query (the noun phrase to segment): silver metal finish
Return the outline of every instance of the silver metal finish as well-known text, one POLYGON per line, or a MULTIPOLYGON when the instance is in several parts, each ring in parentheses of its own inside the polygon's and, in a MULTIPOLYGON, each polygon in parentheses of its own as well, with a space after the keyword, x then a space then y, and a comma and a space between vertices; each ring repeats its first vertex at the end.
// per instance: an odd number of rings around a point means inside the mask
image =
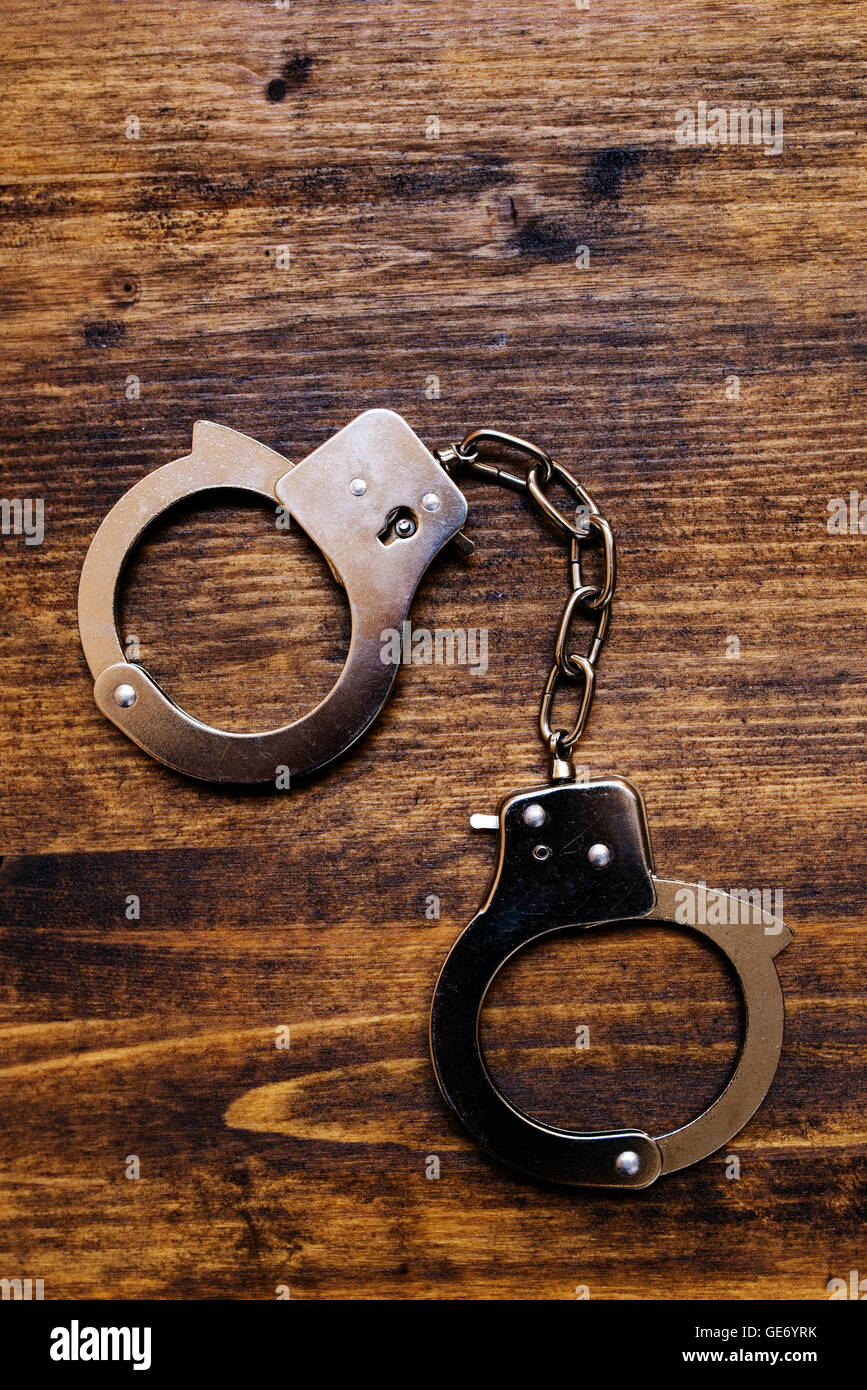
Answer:
POLYGON ((713 898, 723 924, 678 923, 679 907, 687 893, 695 900, 702 892, 712 894, 706 887, 677 880, 655 879, 657 902, 646 920, 679 925, 684 930, 703 936, 727 957, 736 974, 743 997, 745 1017, 744 1034, 737 1063, 723 1091, 705 1111, 682 1127, 659 1136, 655 1141, 662 1156, 662 1173, 671 1173, 706 1158, 740 1131, 761 1104, 775 1075, 782 1046, 784 1027, 784 999, 774 959, 793 940, 792 930, 783 921, 725 892, 714 890, 713 898))
POLYGON ((505 799, 499 809, 498 859, 490 889, 480 910, 454 944, 442 968, 432 1002, 430 1035, 432 1062, 442 1093, 476 1141, 502 1162, 537 1178, 577 1185, 644 1187, 660 1172, 661 1156, 651 1137, 639 1130, 564 1131, 535 1120, 515 1107, 496 1087, 481 1052, 478 1022, 489 987, 507 961, 530 942, 570 926, 587 926, 621 916, 642 917, 653 907, 654 895, 649 839, 640 795, 625 779, 610 777, 585 784, 563 783, 527 789, 505 799), (618 846, 616 871, 603 875, 593 873, 585 851, 601 835, 618 846), (537 831, 525 823, 523 811, 533 803, 546 810, 547 857, 538 859, 537 831), (625 1149, 637 1152, 642 1163, 634 1177, 617 1171, 615 1160, 625 1149))
POLYGON ((552 781, 569 780, 573 774, 572 759, 574 748, 584 731, 591 710, 595 689, 596 666, 610 621, 610 609, 616 582, 616 551, 612 529, 598 511, 591 495, 566 468, 553 460, 547 452, 531 442, 489 427, 470 431, 459 444, 445 446, 435 451, 436 457, 450 473, 462 468, 482 477, 528 493, 540 512, 570 541, 570 591, 565 602, 555 641, 554 660, 543 692, 539 716, 539 731, 551 757, 550 776, 552 781), (557 690, 563 683, 580 685, 579 709, 570 729, 553 723, 553 708, 557 690), (599 588, 583 583, 581 556, 583 546, 597 540, 601 542, 604 559, 604 576, 599 588), (479 446, 494 445, 517 453, 530 461, 527 473, 522 475, 479 457, 479 446), (579 613, 595 621, 595 629, 587 657, 569 652, 572 624, 579 613), (574 523, 551 501, 546 490, 551 483, 559 484, 576 502, 576 519, 574 523))
POLYGON ((625 1150, 620 1153, 615 1161, 615 1167, 618 1172, 627 1176, 634 1176, 639 1172, 641 1165, 641 1160, 638 1154, 631 1150, 625 1150))
POLYGON ((729 1142, 759 1106, 776 1072, 783 1034, 783 999, 774 959, 793 937, 785 923, 726 893, 716 892, 713 925, 682 918, 683 899, 710 899, 707 887, 655 877, 643 802, 633 785, 615 776, 577 784, 571 759, 592 707, 598 658, 608 630, 617 569, 613 534, 587 491, 539 446, 490 428, 476 430, 432 455, 400 417, 384 409, 362 414, 297 466, 254 440, 206 421, 195 424, 191 453, 143 478, 113 508, 94 537, 83 568, 79 591, 79 625, 98 707, 151 755, 191 776, 222 782, 268 782, 281 770, 300 775, 328 763, 358 739, 383 707, 398 666, 382 660, 382 630, 401 628, 420 578, 438 551, 452 539, 465 554, 474 548, 461 530, 468 508, 447 470, 462 468, 525 492, 569 542, 570 591, 563 607, 539 715, 539 730, 551 758, 550 784, 506 797, 497 815, 472 814, 472 828, 499 831, 498 862, 486 901, 452 948, 440 974, 431 1009, 431 1055, 441 1091, 471 1134, 495 1157, 534 1177, 577 1185, 643 1189, 660 1176, 694 1163, 729 1142), (532 940, 567 928, 627 925, 675 925, 703 936, 727 957, 739 981, 745 1004, 745 1033, 734 1069, 722 1093, 695 1120, 654 1138, 638 1129, 576 1132, 538 1123, 509 1103, 495 1087, 480 1051, 479 1018, 489 986, 505 963, 532 940), (116 631, 115 608, 119 578, 131 550, 151 522, 182 498, 226 487, 241 488, 282 506, 320 549, 348 597, 352 627, 347 663, 332 690, 314 710, 289 725, 255 734, 229 734, 194 719, 176 706, 142 667, 127 661, 116 631), (553 719, 554 696, 564 683, 578 687, 579 706, 571 729, 553 719), (591 539, 600 543, 605 571, 598 587, 582 582, 582 544, 591 539), (502 446, 524 457, 527 472, 515 473, 479 456, 484 445, 502 446), (593 623, 586 656, 572 651, 572 622, 581 613, 593 623), (575 523, 552 503, 547 488, 562 486, 576 503, 575 523))
POLYGON ((273 780, 281 766, 296 776, 326 765, 362 736, 386 700, 399 668, 381 661, 381 631, 401 627, 420 578, 434 556, 458 532, 466 517, 466 500, 406 423, 390 410, 371 410, 360 416, 294 468, 276 452, 232 430, 203 421, 194 425, 192 453, 147 475, 120 499, 99 528, 85 560, 79 591, 79 625, 85 654, 95 681, 95 699, 102 712, 152 756, 190 776, 220 782, 261 782, 273 780), (119 579, 130 552, 150 523, 183 498, 225 487, 240 488, 282 505, 322 552, 347 593, 352 626, 347 662, 335 686, 317 707, 289 725, 255 734, 230 733, 207 725, 178 708, 142 666, 127 661, 116 631, 115 606, 119 579), (409 540, 386 546, 379 538, 389 517, 434 487, 442 502, 435 514, 426 513, 409 540), (113 694, 121 684, 134 690, 134 703, 118 706, 113 694), (363 478, 365 491, 355 496, 350 485, 363 478))
POLYGON ((485 903, 452 948, 438 980, 431 1011, 431 1050, 435 1073, 444 1096, 475 1139, 499 1160, 535 1177, 576 1185, 646 1187, 660 1176, 699 1161, 729 1142, 759 1107, 773 1079, 782 1045, 784 1017, 782 992, 774 960, 792 938, 791 930, 781 921, 733 895, 654 875, 642 799, 625 779, 607 778, 583 784, 561 783, 514 794, 501 804, 497 867, 485 903), (652 928, 657 923, 702 935, 727 957, 737 977, 745 1004, 745 1032, 732 1074, 720 1095, 700 1115, 679 1128, 654 1137, 639 1130, 576 1132, 542 1124, 515 1107, 499 1092, 484 1062, 479 1045, 479 1019, 490 984, 513 954, 541 936, 571 927, 636 925, 652 928), (523 813, 531 804, 542 804, 548 815, 549 855, 542 858, 523 813), (712 901, 722 925, 683 922, 685 902, 712 901), (597 844, 614 845, 609 871, 601 875, 593 869, 588 851, 597 844))
POLYGON ((116 705, 124 709, 129 708, 135 703, 137 696, 134 687, 125 683, 121 683, 116 687, 112 693, 112 697, 116 705))
POLYGON ((604 869, 611 863, 612 855, 608 846, 601 843, 594 843, 588 850, 588 859, 591 865, 597 869, 604 869))

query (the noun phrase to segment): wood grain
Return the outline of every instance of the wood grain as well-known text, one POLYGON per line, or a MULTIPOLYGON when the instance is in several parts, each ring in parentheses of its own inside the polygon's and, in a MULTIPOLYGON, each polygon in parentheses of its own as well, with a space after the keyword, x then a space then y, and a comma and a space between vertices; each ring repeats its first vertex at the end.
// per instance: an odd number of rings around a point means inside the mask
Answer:
MULTIPOLYGON (((4 7, 1 212, 3 496, 45 499, 45 543, 2 537, 3 620, 0 992, 0 1274, 45 1277, 47 1296, 273 1298, 279 1283, 301 1298, 571 1299, 582 1285, 596 1298, 826 1298, 826 1280, 863 1266, 864 535, 829 535, 828 500, 864 493, 863 33, 851 3, 565 4, 269 4, 39 5, 12 0, 4 7), (723 1153, 634 1197, 550 1190, 504 1174, 470 1144, 439 1098, 426 1057, 426 1015, 439 964, 483 895, 493 847, 466 819, 543 772, 535 717, 565 583, 558 540, 510 493, 468 484, 475 557, 441 556, 418 592, 417 625, 489 629, 489 672, 426 665, 405 671, 379 724, 335 769, 284 794, 219 790, 181 778, 146 758, 97 713, 76 634, 79 567, 99 519, 134 480, 188 449, 194 419, 216 419, 298 459, 366 406, 397 408, 430 445, 485 422, 536 438, 587 482, 617 533, 621 578, 583 761, 633 777, 646 795, 658 870, 719 885, 780 888, 796 941, 779 959, 789 1017, 781 1070, 763 1109, 732 1145, 743 1175, 727 1181, 723 1153), (784 108, 784 150, 677 147, 674 112, 699 101, 784 108), (127 894, 140 897, 141 920, 124 918, 127 894), (141 1179, 125 1178, 127 1155, 141 1157, 141 1179)), ((485 1049, 501 1086, 536 1115, 564 1123, 674 1124, 714 1095, 738 1043, 737 994, 719 961, 676 932, 564 937, 517 957, 493 990, 484 1018, 485 1049), (591 1028, 591 1050, 574 1049, 577 1025, 591 1028)), ((266 511, 232 496, 179 511, 150 532, 127 573, 119 626, 179 703, 230 728, 263 728, 309 709, 337 678, 349 638, 346 605, 321 556, 298 532, 278 533, 266 511)))

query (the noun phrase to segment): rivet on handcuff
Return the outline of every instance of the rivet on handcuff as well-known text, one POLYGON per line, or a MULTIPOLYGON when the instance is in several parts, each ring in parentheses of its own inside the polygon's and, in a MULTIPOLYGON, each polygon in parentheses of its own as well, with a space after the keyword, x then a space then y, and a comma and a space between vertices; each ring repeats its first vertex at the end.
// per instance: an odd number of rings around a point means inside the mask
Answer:
POLYGON ((79 627, 100 710, 152 756, 190 776, 226 783, 270 781, 281 764, 298 776, 330 763, 360 738, 387 700, 398 668, 381 660, 383 630, 402 626, 421 577, 437 553, 451 540, 471 551, 462 531, 468 505, 451 477, 462 469, 524 492, 568 540, 570 585, 541 702, 539 729, 550 758, 550 782, 504 798, 496 816, 473 816, 473 827, 498 831, 497 863, 486 901, 451 949, 437 982, 431 1010, 430 1043, 434 1071, 444 1097, 475 1140, 498 1160, 534 1178, 594 1187, 641 1188, 718 1150, 742 1128, 762 1102, 776 1072, 783 1036, 783 997, 774 959, 793 937, 783 921, 726 893, 715 893, 714 922, 678 920, 684 893, 707 902, 708 889, 655 875, 642 797, 627 780, 614 776, 577 781, 572 755, 590 714, 600 651, 608 629, 617 570, 613 534, 587 491, 541 448, 494 429, 474 429, 460 443, 430 452, 397 414, 379 409, 365 412, 296 466, 247 436, 208 422, 195 424, 192 452, 145 477, 123 496, 101 524, 85 560, 79 591, 79 627), (737 975, 745 1004, 744 1035, 735 1067, 723 1091, 703 1113, 683 1126, 653 1138, 639 1129, 583 1132, 559 1129, 532 1119, 503 1097, 487 1070, 479 1041, 480 1012, 494 977, 515 952, 548 932, 637 923, 676 925, 707 939, 727 957, 737 975), (229 733, 204 724, 181 711, 139 664, 127 661, 117 635, 115 607, 123 566, 147 526, 175 503, 203 491, 242 488, 283 506, 323 553, 349 600, 352 628, 347 662, 334 688, 314 710, 284 727, 255 734, 229 733), (552 709, 561 682, 578 688, 580 706, 571 730, 557 727, 552 709), (603 576, 599 586, 583 582, 582 548, 595 542, 603 551, 603 576), (572 628, 579 613, 596 622, 587 657, 572 652, 572 628), (479 452, 505 449, 529 460, 526 473, 509 471, 479 452), (574 520, 553 504, 546 490, 559 484, 574 501, 574 520))

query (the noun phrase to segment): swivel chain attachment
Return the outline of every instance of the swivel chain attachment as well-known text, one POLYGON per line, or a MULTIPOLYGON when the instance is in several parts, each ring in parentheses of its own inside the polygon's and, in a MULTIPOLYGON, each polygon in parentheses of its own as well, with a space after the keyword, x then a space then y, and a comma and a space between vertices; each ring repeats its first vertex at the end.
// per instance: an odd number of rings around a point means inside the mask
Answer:
POLYGON ((611 527, 599 512, 589 492, 569 472, 538 445, 492 428, 478 428, 467 433, 460 443, 432 451, 449 474, 463 470, 528 494, 537 508, 568 539, 570 589, 561 614, 554 645, 554 658, 542 695, 539 716, 539 733, 551 757, 551 781, 573 778, 573 752, 587 724, 595 692, 597 662, 610 624, 611 606, 616 584, 616 547, 611 527), (580 687, 580 706, 570 729, 552 723, 555 698, 561 683, 580 687), (595 543, 602 546, 604 567, 600 586, 585 583, 582 574, 582 547, 595 543), (530 460, 528 470, 521 474, 480 456, 479 445, 509 450, 530 460), (595 628, 586 657, 572 651, 573 626, 578 615, 595 621, 595 628), (551 501, 547 489, 556 482, 574 499, 574 521, 551 501))

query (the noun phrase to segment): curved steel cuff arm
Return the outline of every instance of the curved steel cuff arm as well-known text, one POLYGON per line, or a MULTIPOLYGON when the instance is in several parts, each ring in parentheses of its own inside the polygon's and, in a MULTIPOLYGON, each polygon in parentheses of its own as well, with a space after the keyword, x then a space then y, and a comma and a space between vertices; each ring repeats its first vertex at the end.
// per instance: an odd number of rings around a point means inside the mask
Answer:
POLYGON ((85 560, 79 588, 79 624, 84 651, 95 682, 95 700, 103 713, 153 757, 190 776, 221 782, 272 781, 281 765, 295 775, 313 771, 334 759, 361 736, 384 705, 398 670, 392 661, 383 661, 383 631, 401 628, 421 576, 437 552, 458 532, 466 517, 466 500, 410 428, 394 412, 372 409, 359 417, 293 469, 281 455, 230 429, 203 421, 194 425, 192 453, 147 475, 121 498, 100 526, 85 560), (351 643, 342 673, 325 699, 305 716, 280 728, 252 734, 230 733, 207 725, 181 710, 140 665, 127 661, 117 635, 115 609, 120 578, 131 551, 148 525, 175 503, 197 494, 225 487, 246 490, 284 507, 322 552, 347 593, 351 619, 351 643), (381 539, 390 519, 399 512, 412 516, 414 529, 406 539, 381 539), (435 511, 425 510, 423 498, 437 500, 435 511))
POLYGON ((792 931, 781 921, 732 895, 653 875, 642 798, 625 779, 609 778, 583 786, 562 783, 518 794, 504 802, 500 812, 499 860, 488 900, 452 948, 442 968, 433 998, 430 1026, 431 1055, 440 1089, 459 1118, 480 1145, 505 1164, 538 1178, 573 1185, 640 1188, 715 1151, 741 1129, 761 1103, 775 1075, 783 1038, 783 996, 773 958, 791 941, 792 931), (544 935, 572 927, 626 924, 636 922, 669 924, 700 933, 726 954, 736 973, 745 1003, 745 1032, 735 1068, 723 1092, 700 1116, 676 1130, 654 1137, 638 1129, 581 1131, 564 1130, 536 1121, 508 1101, 497 1088, 484 1062, 478 1026, 486 994, 498 972, 518 950, 544 935), (725 925, 698 924, 680 910, 691 894, 694 903, 714 901, 714 918, 725 925), (600 843, 612 854, 603 871, 592 866, 600 843), (538 842, 549 854, 537 859, 538 842))

